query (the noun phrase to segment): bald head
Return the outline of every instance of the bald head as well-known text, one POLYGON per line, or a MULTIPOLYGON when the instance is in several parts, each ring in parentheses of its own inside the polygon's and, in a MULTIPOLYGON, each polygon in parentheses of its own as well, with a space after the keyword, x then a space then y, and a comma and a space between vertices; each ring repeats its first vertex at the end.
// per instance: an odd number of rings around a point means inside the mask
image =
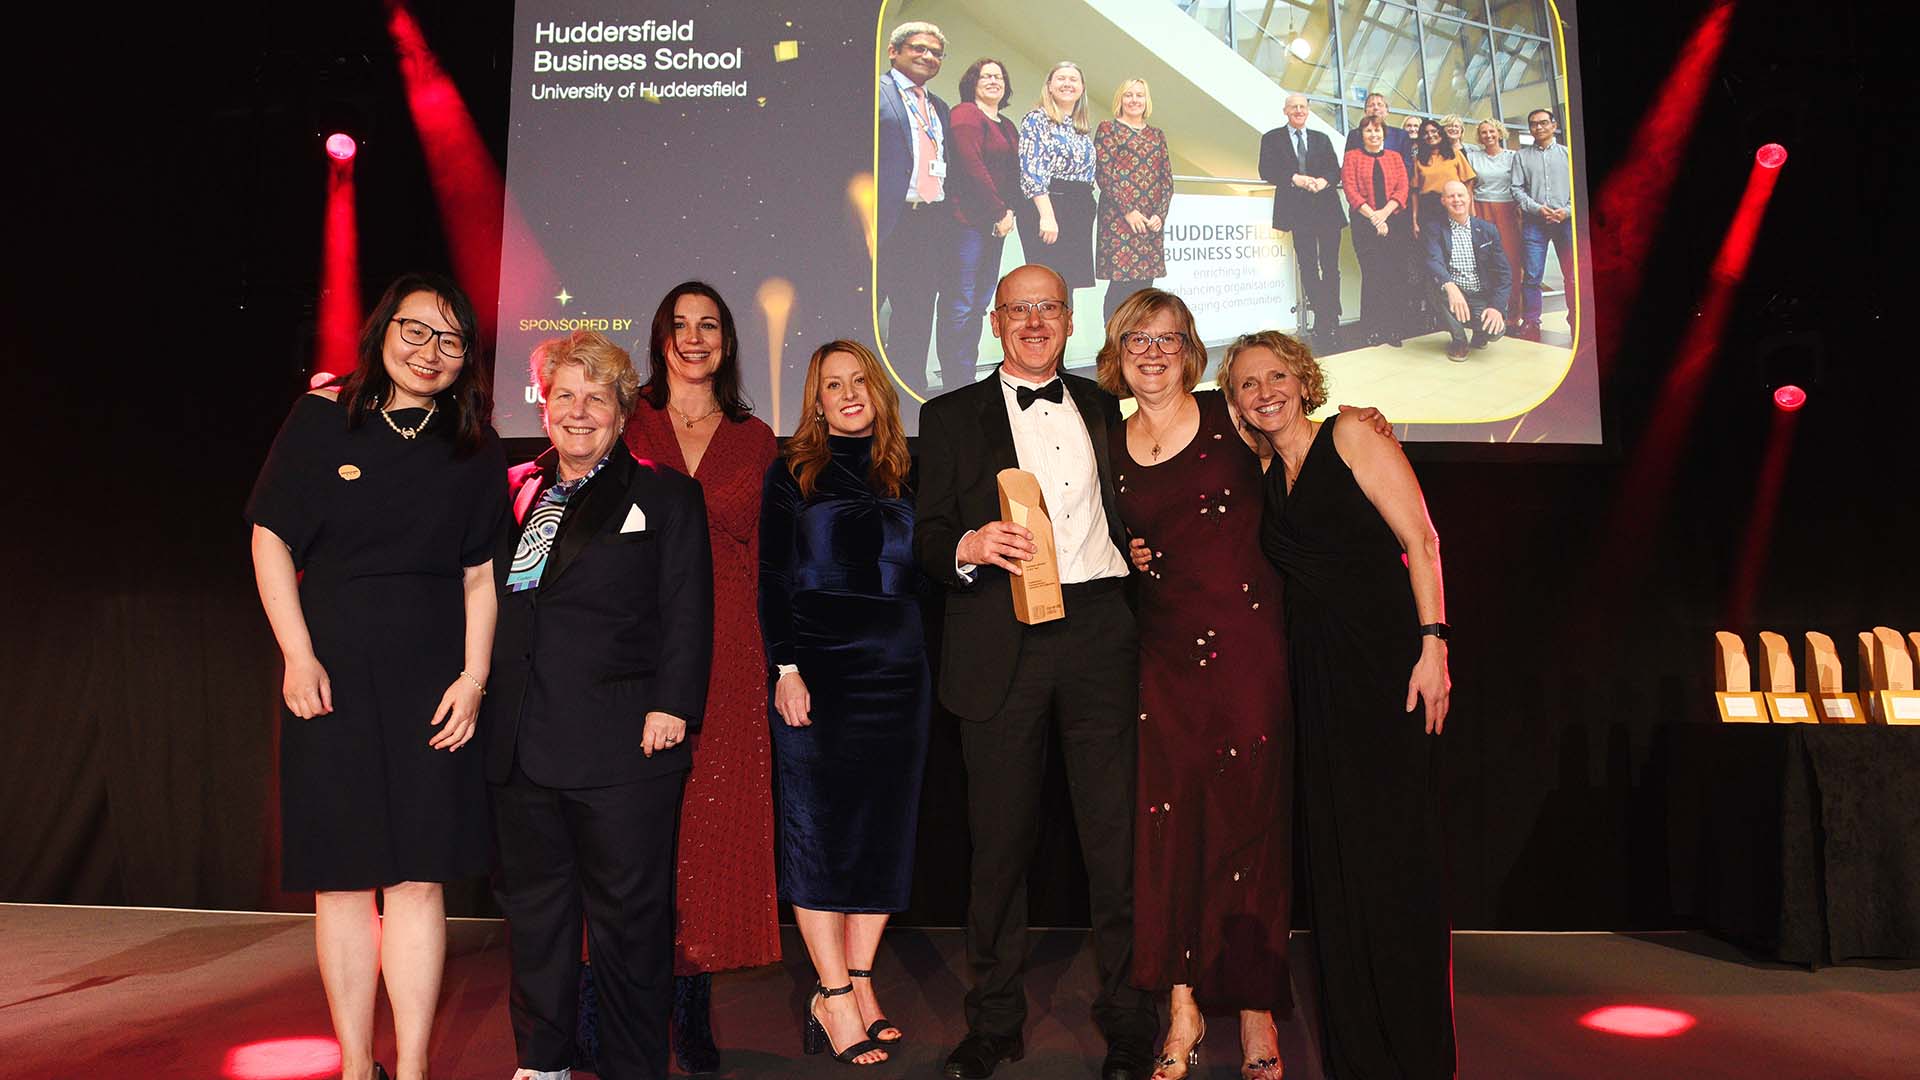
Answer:
POLYGON ((1445 183, 1441 191, 1441 201, 1450 218, 1457 222, 1464 222, 1471 213, 1471 191, 1464 182, 1453 180, 1445 183))
POLYGON ((990 325, 994 336, 1003 343, 1003 370, 1010 376, 1041 383, 1054 377, 1072 330, 1072 295, 1063 278, 1048 266, 1028 263, 1009 272, 998 284, 990 325), (1019 306, 1017 311, 1008 310, 1010 306, 1019 306))
POLYGON ((1301 128, 1305 126, 1309 113, 1308 101, 1305 95, 1297 92, 1288 94, 1284 101, 1283 110, 1291 127, 1301 128))

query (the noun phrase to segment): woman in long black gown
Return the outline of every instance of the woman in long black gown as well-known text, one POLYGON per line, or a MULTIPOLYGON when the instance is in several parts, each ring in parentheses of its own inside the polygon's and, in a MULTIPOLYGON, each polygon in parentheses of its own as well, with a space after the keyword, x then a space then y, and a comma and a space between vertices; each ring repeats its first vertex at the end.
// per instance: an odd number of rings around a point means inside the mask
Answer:
POLYGON ((1336 415, 1317 423, 1307 417, 1326 400, 1325 378, 1306 346, 1275 331, 1244 336, 1228 347, 1221 376, 1249 430, 1272 446, 1262 529, 1262 549, 1285 577, 1297 755, 1297 806, 1320 987, 1323 1054, 1329 1073, 1343 1080, 1452 1077, 1455 1061, 1444 849, 1439 807, 1437 757, 1450 691, 1439 545, 1417 479, 1397 441, 1336 415))
POLYGON ((761 517, 760 616, 776 678, 772 697, 781 898, 791 903, 819 981, 810 1009, 803 1049, 862 1065, 882 1062, 902 1034, 883 1016, 872 990, 871 966, 888 917, 909 903, 919 794, 928 740, 930 689, 912 549, 913 509, 907 449, 892 385, 870 349, 841 339, 822 346, 811 357, 801 400, 814 409, 768 472, 761 517))
POLYGON ((362 333, 357 367, 337 387, 302 396, 278 435, 246 509, 258 590, 286 664, 280 756, 284 888, 315 891, 317 956, 342 1057, 342 1075, 352 1080, 384 1075, 372 1058, 375 995, 383 974, 393 1010, 401 1080, 423 1080, 445 949, 443 882, 485 873, 490 855, 486 797, 478 753, 457 752, 471 737, 488 673, 496 610, 491 563, 495 533, 506 507, 504 454, 491 425, 490 378, 479 356, 473 307, 452 281, 409 273, 388 287, 362 333), (384 919, 376 912, 375 891, 384 893, 384 919))

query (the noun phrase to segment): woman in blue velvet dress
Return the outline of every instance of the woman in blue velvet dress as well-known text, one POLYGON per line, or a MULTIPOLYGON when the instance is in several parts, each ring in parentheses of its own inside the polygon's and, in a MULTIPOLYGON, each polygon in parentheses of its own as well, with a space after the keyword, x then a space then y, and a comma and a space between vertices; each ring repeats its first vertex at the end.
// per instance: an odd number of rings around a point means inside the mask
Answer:
POLYGON ((885 1019, 872 989, 871 966, 888 917, 908 904, 931 697, 912 547, 914 512, 909 477, 910 462, 893 387, 871 350, 856 342, 837 340, 820 347, 811 357, 801 400, 814 408, 767 474, 761 517, 760 620, 775 674, 772 698, 781 899, 791 903, 819 981, 810 1007, 803 1049, 862 1066, 884 1061, 902 1033, 885 1019))

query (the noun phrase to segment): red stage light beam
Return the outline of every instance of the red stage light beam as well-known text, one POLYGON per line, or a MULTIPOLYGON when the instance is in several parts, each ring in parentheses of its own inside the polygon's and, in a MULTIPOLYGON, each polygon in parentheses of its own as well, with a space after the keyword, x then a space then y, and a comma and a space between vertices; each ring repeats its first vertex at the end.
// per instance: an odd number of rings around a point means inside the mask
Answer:
POLYGON ((1768 143, 1756 150, 1756 163, 1766 169, 1777 169, 1783 165, 1787 159, 1788 155, 1786 148, 1780 143, 1768 143))
MULTIPOLYGON (((1615 168, 1598 192, 1594 207, 1601 227, 1591 230, 1598 313, 1630 311, 1638 292, 1640 272, 1661 224, 1672 183, 1683 170, 1684 156, 1692 146, 1691 133, 1698 120, 1728 33, 1733 7, 1730 2, 1707 10, 1677 55, 1675 62, 1639 124, 1635 153, 1615 168)), ((1603 327, 1603 335, 1611 340, 1611 330, 1603 327)), ((1603 364, 1612 360, 1603 353, 1603 364)))
MULTIPOLYGON (((1759 592, 1770 549, 1772 533, 1777 517, 1798 419, 1798 405, 1774 409, 1767 446, 1756 480, 1754 505, 1744 532, 1731 583, 1724 625, 1739 631, 1748 626, 1755 598, 1759 592)), ((1802 392, 1799 404, 1805 404, 1802 392)))
POLYGON ((327 154, 332 158, 339 161, 347 161, 352 159, 357 152, 357 143, 351 136, 343 132, 336 132, 327 137, 324 144, 327 154))
POLYGON ((506 194, 502 171, 489 153, 455 84, 434 55, 417 20, 402 0, 388 0, 388 25, 413 119, 419 135, 452 257, 454 276, 473 300, 483 337, 492 342, 501 305, 516 311, 539 310, 560 286, 540 244, 506 194), (512 283, 500 281, 503 244, 523 272, 512 283))
POLYGON ((1697 1025, 1697 1019, 1689 1013, 1661 1008, 1635 1005, 1617 1005, 1596 1009, 1579 1018, 1579 1023, 1584 1027, 1604 1033, 1641 1038, 1665 1038, 1680 1035, 1697 1025))
POLYGON ((1700 400, 1719 349, 1721 336, 1743 279, 1780 171, 1753 165, 1745 190, 1710 270, 1705 293, 1691 325, 1675 354, 1675 362, 1654 401, 1650 423, 1627 467, 1611 517, 1609 548, 1616 566, 1641 566, 1653 532, 1646 523, 1657 521, 1665 505, 1678 460, 1691 433, 1700 400))
POLYGON ((1772 399, 1777 409, 1784 412, 1795 412, 1802 408, 1807 402, 1807 394, 1802 388, 1796 385, 1788 384, 1777 388, 1772 395, 1772 399))
POLYGON ((328 191, 323 230, 321 281, 316 323, 315 374, 345 375, 355 367, 361 319, 357 224, 352 154, 343 158, 333 153, 330 138, 328 191))

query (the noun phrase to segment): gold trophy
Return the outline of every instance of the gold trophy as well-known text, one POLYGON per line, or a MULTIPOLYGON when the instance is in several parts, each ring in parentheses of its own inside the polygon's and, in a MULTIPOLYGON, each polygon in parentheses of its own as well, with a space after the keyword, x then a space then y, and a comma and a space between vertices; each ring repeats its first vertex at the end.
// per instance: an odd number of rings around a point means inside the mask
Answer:
POLYGON ((1005 469, 996 475, 1001 518, 1030 530, 1036 549, 1034 556, 1020 564, 1022 574, 1009 576, 1015 616, 1022 623, 1031 625, 1064 618, 1064 601, 1053 529, 1038 480, 1033 474, 1019 469, 1005 469))

